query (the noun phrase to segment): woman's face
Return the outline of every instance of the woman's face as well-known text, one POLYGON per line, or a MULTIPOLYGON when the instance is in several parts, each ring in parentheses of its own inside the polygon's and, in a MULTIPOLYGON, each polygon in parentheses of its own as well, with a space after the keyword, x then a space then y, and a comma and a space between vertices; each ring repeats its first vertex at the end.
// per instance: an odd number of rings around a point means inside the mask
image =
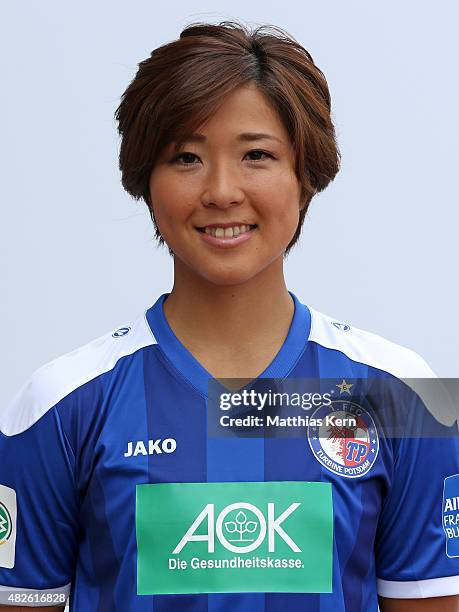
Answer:
POLYGON ((215 284, 233 285, 246 282, 271 266, 282 265, 283 254, 297 228, 299 217, 300 184, 296 177, 294 153, 287 133, 277 114, 253 84, 239 88, 229 95, 211 118, 197 130, 192 140, 185 143, 177 154, 172 153, 172 144, 164 150, 150 176, 150 193, 155 219, 160 233, 175 255, 175 264, 215 284), (228 226, 256 225, 255 229, 239 228, 239 235, 228 239, 229 230, 210 230, 209 226, 228 226), (215 237, 201 229, 207 227, 207 232, 217 231, 215 237), (262 138, 253 135, 264 134, 262 138))

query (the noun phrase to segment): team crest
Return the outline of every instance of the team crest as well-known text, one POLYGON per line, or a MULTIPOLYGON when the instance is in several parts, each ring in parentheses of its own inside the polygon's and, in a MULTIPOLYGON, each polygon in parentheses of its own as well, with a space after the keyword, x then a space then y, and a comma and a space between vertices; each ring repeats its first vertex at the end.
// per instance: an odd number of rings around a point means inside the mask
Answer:
POLYGON ((353 402, 342 400, 335 400, 329 405, 322 405, 315 411, 310 420, 313 424, 308 427, 308 441, 314 455, 319 462, 330 471, 341 476, 349 478, 356 478, 368 473, 375 462, 379 451, 379 440, 377 430, 373 418, 363 407, 353 402))

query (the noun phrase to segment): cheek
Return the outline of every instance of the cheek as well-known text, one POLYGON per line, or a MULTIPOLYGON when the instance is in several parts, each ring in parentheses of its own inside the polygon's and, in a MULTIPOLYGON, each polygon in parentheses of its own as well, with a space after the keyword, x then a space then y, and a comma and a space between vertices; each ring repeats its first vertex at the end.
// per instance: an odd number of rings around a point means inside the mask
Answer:
POLYGON ((154 213, 157 224, 165 231, 178 225, 183 223, 192 211, 192 204, 187 201, 188 194, 178 183, 167 179, 159 174, 150 180, 150 195, 154 213))
POLYGON ((256 197, 259 202, 263 204, 267 216, 275 222, 285 224, 287 227, 292 224, 297 225, 299 218, 299 207, 300 203, 301 187, 296 176, 290 169, 286 169, 275 176, 259 185, 256 197))
POLYGON ((292 238, 298 226, 299 218, 299 208, 298 204, 294 203, 293 205, 288 206, 278 218, 279 234, 283 243, 288 243, 292 238))
POLYGON ((188 219, 191 207, 186 205, 186 203, 180 203, 176 200, 172 200, 169 192, 167 199, 163 200, 158 199, 153 202, 153 207, 155 218, 159 228, 165 235, 172 236, 183 230, 188 219))
POLYGON ((296 190, 289 191, 273 190, 264 198, 264 215, 272 227, 277 227, 279 233, 289 233, 292 225, 295 230, 298 223, 300 211, 299 206, 299 195, 296 190))

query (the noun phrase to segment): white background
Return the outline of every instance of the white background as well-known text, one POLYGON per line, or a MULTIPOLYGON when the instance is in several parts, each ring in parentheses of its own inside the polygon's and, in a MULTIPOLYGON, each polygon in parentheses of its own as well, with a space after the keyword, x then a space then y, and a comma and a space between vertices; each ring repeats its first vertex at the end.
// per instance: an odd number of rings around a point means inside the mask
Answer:
POLYGON ((159 45, 177 38, 182 28, 193 21, 243 20, 251 25, 272 24, 283 27, 308 49, 328 79, 343 167, 333 183, 313 200, 300 243, 286 260, 287 285, 304 302, 336 318, 384 336, 421 353, 441 377, 459 375, 459 309, 457 240, 459 219, 456 176, 458 167, 458 10, 456 2, 386 1, 264 2, 130 2, 110 1, 67 3, 47 0, 40 2, 9 2, 3 6, 1 51, 0 278, 1 362, 0 409, 37 367, 131 319, 172 287, 172 261, 165 250, 156 248, 150 219, 143 203, 134 201, 122 190, 117 163, 118 141, 113 113, 126 86, 134 76, 138 63, 159 45))

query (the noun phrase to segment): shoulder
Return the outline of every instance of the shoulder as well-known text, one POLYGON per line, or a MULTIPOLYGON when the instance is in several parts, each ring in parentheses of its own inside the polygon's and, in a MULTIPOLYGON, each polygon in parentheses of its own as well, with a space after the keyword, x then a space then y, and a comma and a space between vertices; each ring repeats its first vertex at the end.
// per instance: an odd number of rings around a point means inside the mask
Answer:
POLYGON ((145 318, 145 312, 123 325, 118 327, 71 351, 60 356, 36 369, 6 408, 0 410, 0 432, 8 436, 16 435, 28 429, 48 411, 68 395, 88 382, 113 369, 120 359, 133 354, 140 349, 157 343, 145 318))
POLYGON ((399 378, 433 378, 437 376, 421 355, 409 348, 396 343, 376 334, 351 325, 308 306, 311 313, 311 327, 309 340, 323 347, 341 352, 354 361, 382 370, 399 378))
POLYGON ((439 378, 421 355, 409 348, 389 340, 379 335, 354 326, 341 320, 320 312, 308 305, 311 315, 311 324, 309 341, 325 349, 339 352, 352 361, 386 373, 400 380, 414 391, 428 411, 443 425, 450 426, 459 421, 457 409, 443 380, 439 378))

